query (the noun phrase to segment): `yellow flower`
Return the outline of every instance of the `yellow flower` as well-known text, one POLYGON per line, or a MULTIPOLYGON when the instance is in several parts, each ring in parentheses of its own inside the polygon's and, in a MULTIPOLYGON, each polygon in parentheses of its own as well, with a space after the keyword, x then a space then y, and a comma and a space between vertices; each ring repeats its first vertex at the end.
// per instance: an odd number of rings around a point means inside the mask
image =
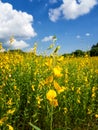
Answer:
POLYGON ((47 59, 47 61, 45 63, 46 66, 50 67, 52 64, 52 60, 53 62, 52 58, 51 58, 47 59))
POLYGON ((64 56, 62 56, 57 59, 59 62, 60 62, 64 60, 64 56))
POLYGON ((0 125, 2 125, 4 123, 0 118, 0 125))
POLYGON ((54 79, 54 83, 53 81, 55 89, 58 91, 62 88, 60 86, 54 79))
POLYGON ((62 69, 62 67, 61 69, 58 65, 57 67, 54 67, 53 70, 55 76, 57 77, 61 77, 63 75, 61 73, 62 69))
POLYGON ((73 92, 75 88, 74 87, 73 85, 71 89, 72 89, 72 90, 73 92))
POLYGON ((47 77, 45 81, 45 85, 46 84, 52 83, 53 79, 53 75, 48 77, 47 77))
POLYGON ((92 112, 92 111, 89 107, 88 110, 87 114, 89 114, 89 116, 92 112))
POLYGON ((79 87, 76 92, 77 94, 81 94, 81 90, 80 92, 81 88, 79 87))
POLYGON ((65 115, 68 111, 68 110, 65 106, 64 111, 65 115))
POLYGON ((11 97, 7 103, 7 105, 12 105, 12 99, 11 97))
POLYGON ((7 114, 13 114, 15 111, 15 109, 11 110, 10 108, 7 112, 7 114))
POLYGON ((84 80, 86 83, 88 81, 87 77, 85 77, 84 80))
POLYGON ((18 89, 17 88, 17 86, 14 86, 14 90, 18 89))
POLYGON ((96 68, 95 73, 98 74, 98 69, 97 70, 96 68))
POLYGON ((51 90, 48 91, 46 95, 46 97, 49 101, 53 101, 53 99, 57 97, 56 91, 51 89, 51 90))
POLYGON ((96 91, 96 87, 93 87, 92 89, 92 93, 94 93, 96 91))
POLYGON ((60 85, 54 80, 53 84, 54 83, 55 90, 56 89, 59 94, 64 91, 64 87, 60 87, 60 85))
POLYGON ((11 125, 7 124, 7 125, 9 128, 9 130, 14 130, 14 129, 11 125))
POLYGON ((98 114, 96 114, 95 117, 98 118, 98 114))
POLYGON ((81 104, 79 103, 81 103, 79 98, 78 100, 77 98, 77 103, 81 104))
POLYGON ((35 91, 35 87, 34 89, 35 86, 33 85, 31 86, 33 91, 35 91))
POLYGON ((0 119, 0 125, 2 125, 8 118, 9 117, 4 117, 0 119))
POLYGON ((43 99, 42 100, 40 96, 37 96, 36 99, 39 106, 40 104, 43 99))
POLYGON ((57 99, 52 99, 54 100, 50 101, 50 104, 55 107, 59 106, 58 105, 58 103, 57 99))
POLYGON ((93 92, 91 96, 92 98, 96 97, 96 94, 94 93, 93 92))

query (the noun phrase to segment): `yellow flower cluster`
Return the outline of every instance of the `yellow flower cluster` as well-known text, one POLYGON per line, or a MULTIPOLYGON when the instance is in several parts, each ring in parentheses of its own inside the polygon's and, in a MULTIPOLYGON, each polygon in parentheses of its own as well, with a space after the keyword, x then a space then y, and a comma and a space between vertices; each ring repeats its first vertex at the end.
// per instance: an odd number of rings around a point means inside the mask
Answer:
MULTIPOLYGON (((79 57, 81 58, 69 57, 57 56, 56 54, 51 56, 36 56, 34 52, 30 53, 8 52, 4 53, 0 53, 0 92, 1 114, 0 125, 5 129, 14 130, 13 126, 10 124, 14 124, 13 117, 19 120, 20 115, 18 115, 22 110, 24 108, 22 117, 23 123, 29 120, 34 122, 36 125, 37 123, 41 126, 40 124, 39 115, 48 122, 50 118, 49 114, 50 115, 54 116, 53 121, 57 123, 52 125, 58 125, 58 129, 62 124, 70 124, 72 120, 69 117, 73 117, 77 123, 77 119, 79 119, 81 125, 81 119, 85 118, 86 121, 87 117, 91 117, 90 122, 98 120, 98 112, 96 106, 97 106, 98 84, 98 57, 79 57), (60 123, 60 119, 55 119, 60 117, 61 113, 62 118, 60 123), (51 111, 53 112, 52 115, 51 111), (53 111, 52 110, 53 107, 53 111)), ((28 130, 29 128, 28 123, 26 125, 28 130)), ((22 122, 18 122, 20 127, 22 122)), ((12 38, 10 42, 13 43, 13 39, 12 38)), ((19 129, 18 127, 14 129, 19 129)), ((36 47, 35 49, 34 51, 36 51, 36 47)), ((25 124, 22 125, 25 126, 25 124)), ((23 129, 25 128, 20 128, 23 129)))
POLYGON ((65 89, 65 87, 60 87, 60 85, 54 80, 53 84, 54 82, 54 88, 57 90, 58 94, 62 93, 65 89))
POLYGON ((61 71, 62 73, 62 68, 58 66, 57 66, 53 68, 54 76, 59 77, 63 76, 62 75, 61 71))
POLYGON ((54 107, 58 106, 58 102, 57 99, 55 99, 57 96, 56 91, 51 89, 47 92, 46 97, 48 100, 49 100, 51 105, 56 106, 54 107))

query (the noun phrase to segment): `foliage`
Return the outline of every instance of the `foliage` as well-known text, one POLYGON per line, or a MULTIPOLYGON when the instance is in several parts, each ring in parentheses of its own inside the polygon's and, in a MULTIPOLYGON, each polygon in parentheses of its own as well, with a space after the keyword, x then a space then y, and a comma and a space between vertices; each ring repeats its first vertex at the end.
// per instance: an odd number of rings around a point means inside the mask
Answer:
POLYGON ((73 56, 79 57, 84 56, 85 53, 81 50, 77 50, 72 53, 73 54, 75 55, 73 56))
POLYGON ((20 53, 17 51, 13 53, 11 52, 4 53, 0 53, 0 100, 1 105, 0 110, 0 126, 2 130, 35 130, 39 129, 44 130, 63 130, 74 129, 78 130, 91 129, 98 129, 98 71, 98 57, 87 57, 89 56, 81 57, 68 57, 58 56, 57 53, 53 53, 53 55, 49 56, 37 56, 33 53, 20 53))
POLYGON ((98 56, 98 42, 97 44, 92 46, 90 52, 90 56, 98 56))
POLYGON ((8 50, 8 52, 14 53, 18 52, 16 53, 25 53, 23 51, 19 49, 14 49, 16 50, 12 49, 14 50, 8 50))

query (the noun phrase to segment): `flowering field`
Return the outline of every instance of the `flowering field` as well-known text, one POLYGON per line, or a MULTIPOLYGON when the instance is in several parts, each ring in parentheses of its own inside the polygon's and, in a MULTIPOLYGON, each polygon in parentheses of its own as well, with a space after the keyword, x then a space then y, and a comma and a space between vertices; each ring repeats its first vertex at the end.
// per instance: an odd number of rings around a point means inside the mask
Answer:
POLYGON ((66 57, 54 55, 55 56, 37 56, 31 53, 6 52, 8 53, 0 53, 0 124, 1 130, 59 130, 98 130, 98 57, 89 57, 87 56, 79 58, 71 57, 66 57))

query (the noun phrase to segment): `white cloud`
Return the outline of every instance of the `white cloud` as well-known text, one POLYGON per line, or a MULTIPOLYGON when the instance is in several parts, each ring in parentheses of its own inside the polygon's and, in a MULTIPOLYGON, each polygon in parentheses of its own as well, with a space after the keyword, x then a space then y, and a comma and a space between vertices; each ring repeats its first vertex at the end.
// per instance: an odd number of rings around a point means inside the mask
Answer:
POLYGON ((77 35, 76 38, 79 39, 80 39, 80 35, 77 35))
POLYGON ((15 38, 11 44, 10 41, 7 41, 6 44, 3 45, 6 47, 12 49, 24 49, 29 47, 30 45, 24 41, 22 40, 17 40, 15 38))
POLYGON ((52 41, 53 37, 54 36, 47 36, 43 38, 42 41, 43 42, 45 42, 52 41))
POLYGON ((34 30, 34 28, 32 26, 33 20, 33 16, 28 14, 28 13, 20 11, 18 11, 14 9, 13 8, 11 4, 7 3, 2 3, 0 0, 0 41, 8 41, 11 36, 13 35, 16 39, 18 38, 22 39, 26 39, 36 36, 37 34, 34 30))
POLYGON ((90 33, 86 33, 85 36, 90 36, 90 33))
POLYGON ((60 12, 60 8, 55 8, 57 9, 50 9, 48 15, 49 13, 49 17, 51 21, 56 22, 59 18, 61 14, 60 12))
POLYGON ((54 22, 60 18, 60 16, 62 16, 66 19, 75 19, 80 16, 81 16, 90 12, 93 7, 97 4, 98 4, 97 0, 80 0, 82 1, 78 0, 79 1, 73 0, 63 0, 63 2, 60 6, 60 7, 54 9, 50 9, 49 12, 49 16, 50 20, 54 22))
POLYGON ((14 39, 13 44, 12 42, 11 48, 16 49, 24 49, 28 47, 29 47, 29 43, 28 45, 25 41, 21 40, 19 41, 14 39))

